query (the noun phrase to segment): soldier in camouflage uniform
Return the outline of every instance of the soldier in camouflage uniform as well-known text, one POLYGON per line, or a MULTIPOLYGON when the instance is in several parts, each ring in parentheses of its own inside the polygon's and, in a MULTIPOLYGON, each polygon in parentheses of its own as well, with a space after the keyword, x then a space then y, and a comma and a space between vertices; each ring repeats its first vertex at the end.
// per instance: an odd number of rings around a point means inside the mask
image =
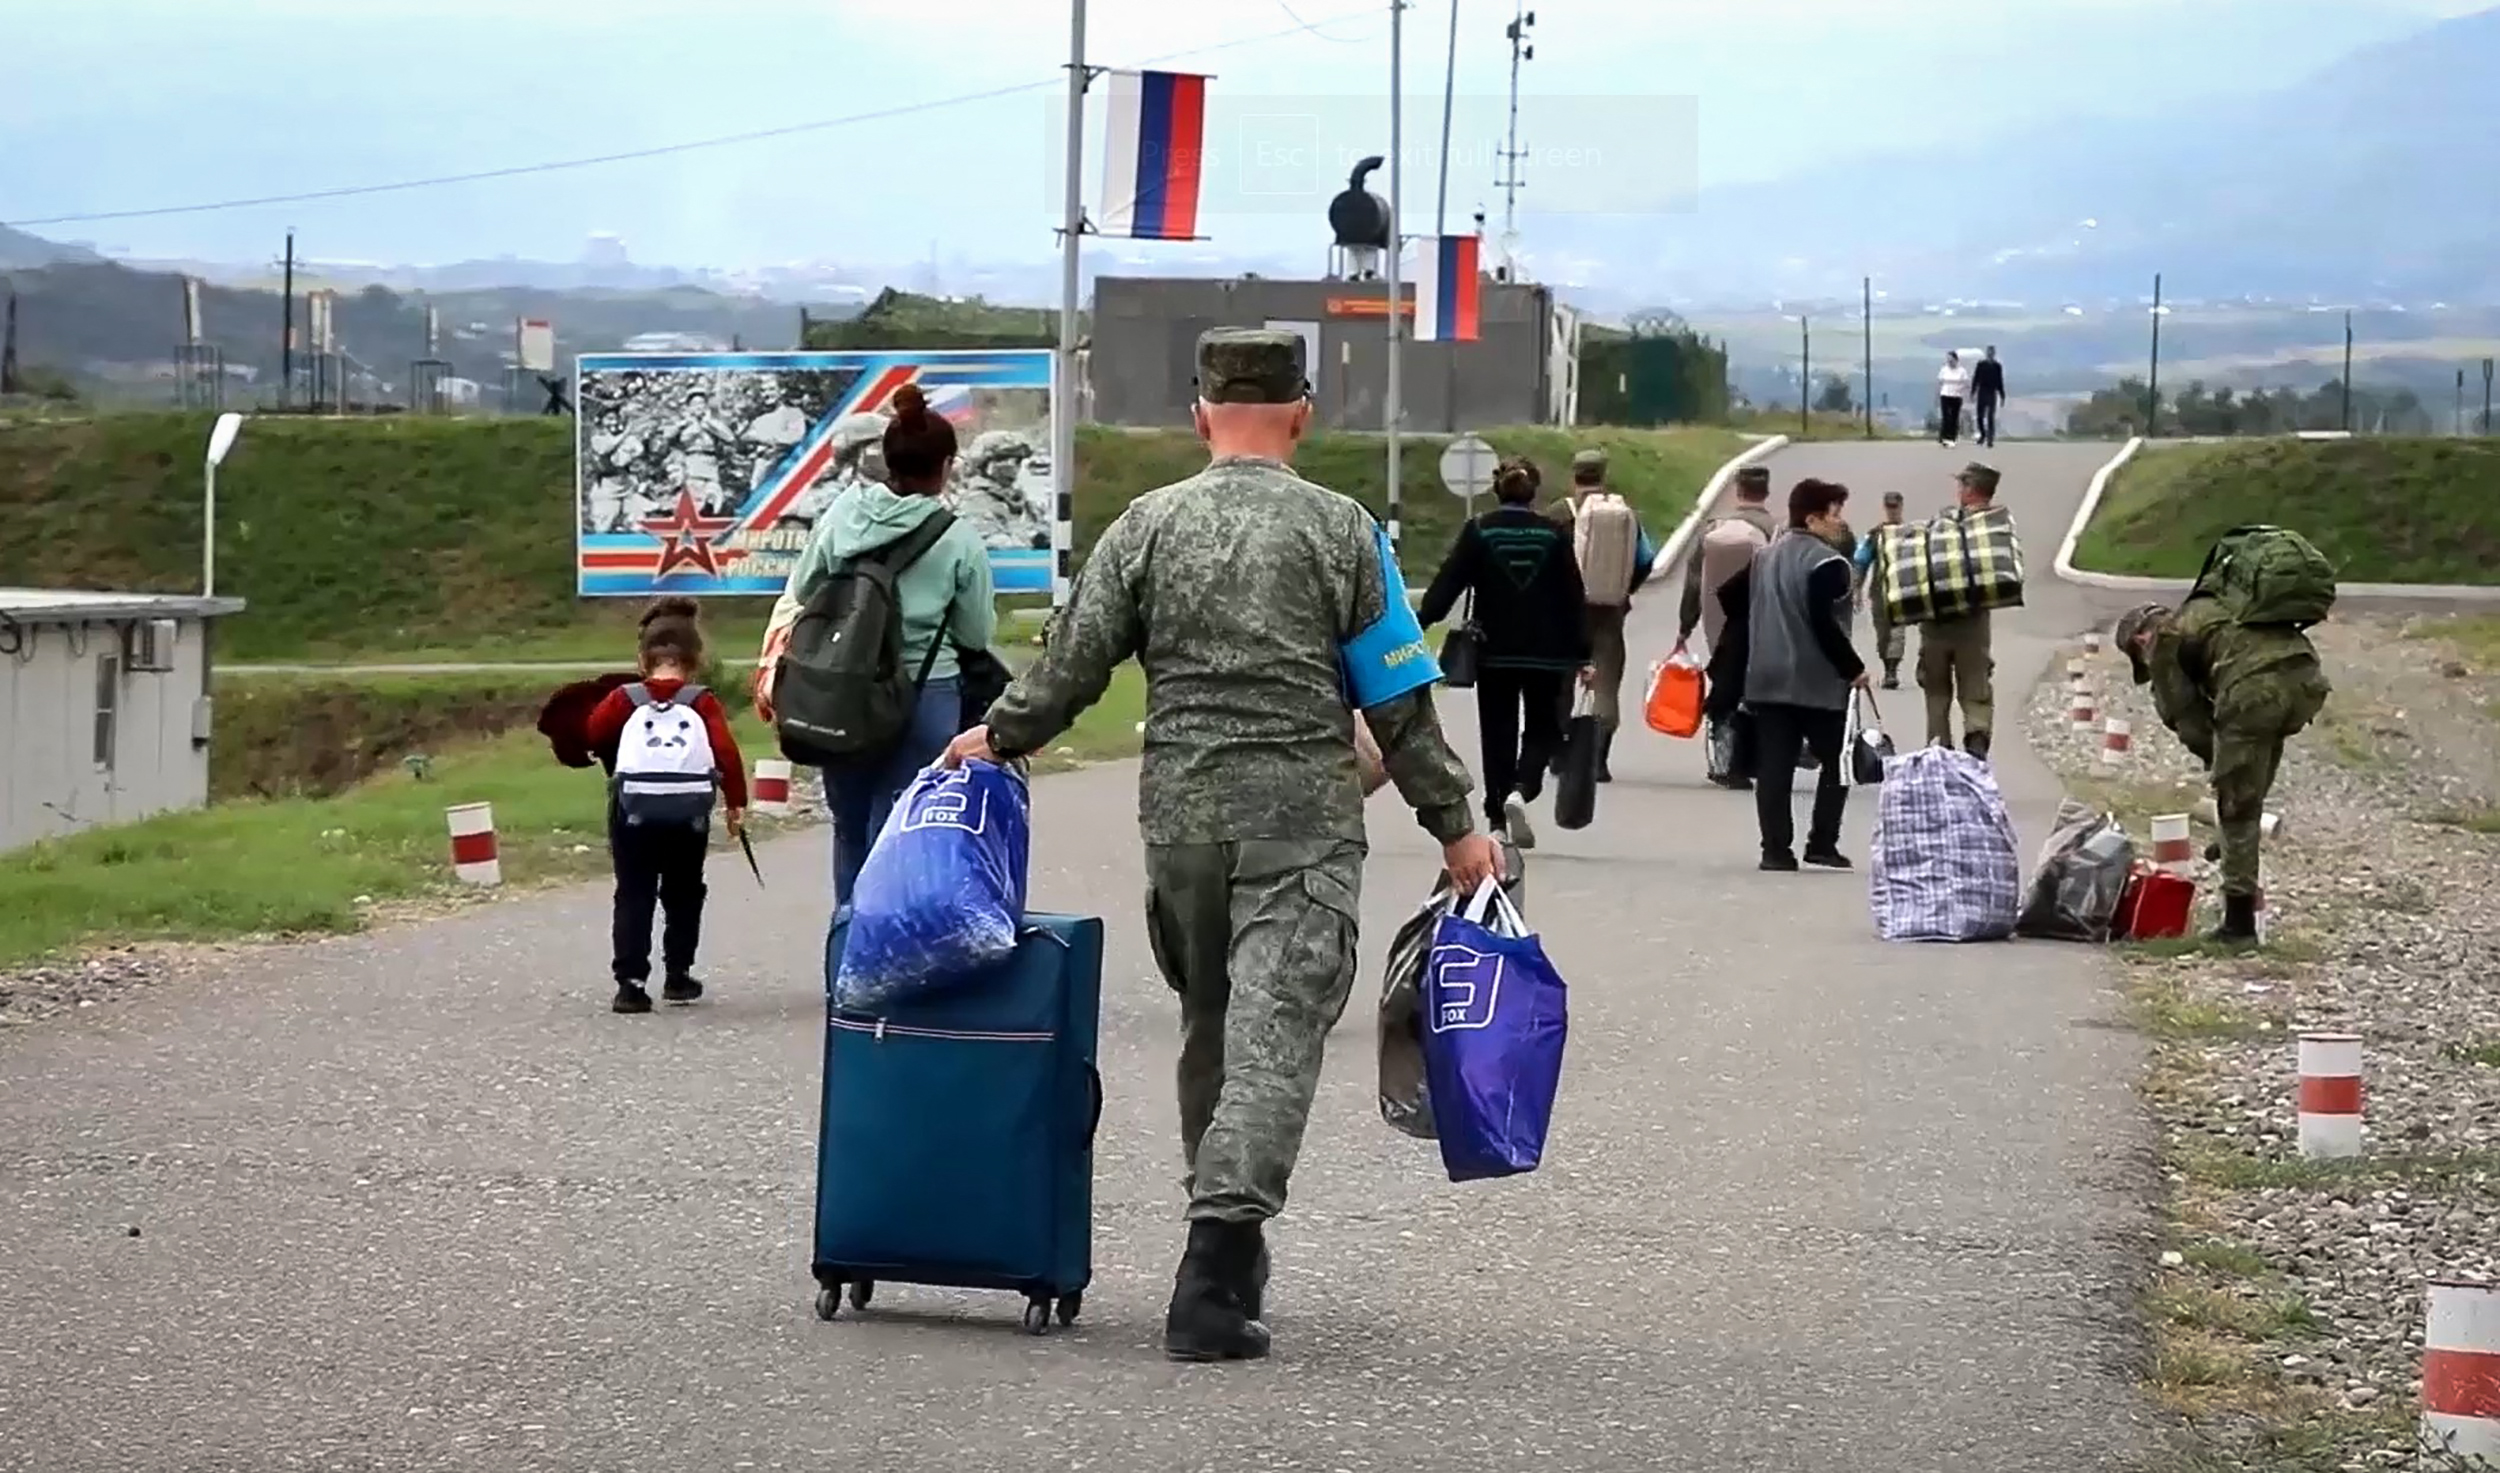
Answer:
POLYGON ((2286 741, 2316 718, 2331 691, 2314 647, 2303 633, 2286 625, 2241 625, 2214 597, 2192 597, 2176 610, 2157 604, 2140 606, 2118 619, 2113 640, 2129 657, 2137 684, 2149 683, 2161 719, 2209 769, 2221 833, 2221 863, 2225 916, 2213 939, 2228 942, 2255 941, 2263 814, 2286 741))
POLYGON ((1438 665, 1415 625, 1380 526, 1359 503, 1300 479, 1286 464, 1309 419, 1302 338, 1291 332, 1221 328, 1200 338, 1198 427, 1213 455, 1203 473, 1136 498, 1098 540, 1039 658, 948 755, 1010 759, 1041 749, 1101 694, 1119 662, 1137 657, 1148 680, 1140 804, 1149 885, 1147 931, 1159 969, 1180 998, 1184 1031, 1177 1079, 1191 1226, 1166 1324, 1166 1353, 1181 1360, 1251 1359, 1266 1354, 1264 1221, 1282 1210, 1318 1080, 1326 1036, 1345 1008, 1355 969, 1359 888, 1366 847, 1352 695, 1389 779, 1443 849, 1456 890, 1466 894, 1501 867, 1490 840, 1473 830, 1472 778, 1442 736, 1431 697, 1438 665))

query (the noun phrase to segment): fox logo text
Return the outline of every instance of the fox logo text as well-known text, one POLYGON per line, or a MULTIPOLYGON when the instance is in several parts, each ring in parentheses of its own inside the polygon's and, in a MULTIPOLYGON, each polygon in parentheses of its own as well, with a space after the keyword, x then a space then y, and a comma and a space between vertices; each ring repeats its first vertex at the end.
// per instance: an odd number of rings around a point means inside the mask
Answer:
POLYGON ((1430 955, 1427 970, 1431 1030, 1435 1033, 1489 1028, 1496 1013, 1504 963, 1501 956, 1458 945, 1436 947, 1430 955))

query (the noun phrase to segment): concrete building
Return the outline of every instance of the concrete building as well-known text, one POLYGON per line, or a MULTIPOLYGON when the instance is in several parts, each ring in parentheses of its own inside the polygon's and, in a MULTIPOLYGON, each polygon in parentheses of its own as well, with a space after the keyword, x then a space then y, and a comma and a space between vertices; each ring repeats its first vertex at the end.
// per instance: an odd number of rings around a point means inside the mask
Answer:
MULTIPOLYGON (((1187 279, 1097 278, 1087 386, 1095 421, 1127 426, 1183 426, 1189 423, 1196 337, 1206 329, 1223 326, 1292 328, 1306 338, 1319 423, 1332 428, 1376 431, 1384 428, 1387 292, 1380 280, 1187 279)), ((1405 346, 1401 390, 1406 430, 1425 434, 1509 424, 1569 424, 1576 412, 1580 316, 1543 285, 1487 281, 1481 284, 1480 338, 1469 342, 1410 342, 1405 346)), ((1401 287, 1403 309, 1412 313, 1412 288, 1401 287)))
POLYGON ((242 600, 124 593, 0 588, 0 851, 95 826, 203 804, 207 800, 211 704, 208 697, 208 620, 241 611, 242 600))

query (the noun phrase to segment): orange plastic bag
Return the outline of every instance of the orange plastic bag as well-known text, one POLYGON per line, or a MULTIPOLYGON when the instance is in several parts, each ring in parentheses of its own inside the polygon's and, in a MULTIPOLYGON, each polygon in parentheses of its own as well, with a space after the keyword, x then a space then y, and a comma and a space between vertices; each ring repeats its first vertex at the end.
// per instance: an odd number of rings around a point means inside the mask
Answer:
POLYGON ((1702 727, 1705 684, 1702 668, 1691 658, 1685 644, 1679 643, 1667 659, 1653 668, 1645 702, 1644 717, 1651 730, 1673 738, 1692 738, 1702 727))

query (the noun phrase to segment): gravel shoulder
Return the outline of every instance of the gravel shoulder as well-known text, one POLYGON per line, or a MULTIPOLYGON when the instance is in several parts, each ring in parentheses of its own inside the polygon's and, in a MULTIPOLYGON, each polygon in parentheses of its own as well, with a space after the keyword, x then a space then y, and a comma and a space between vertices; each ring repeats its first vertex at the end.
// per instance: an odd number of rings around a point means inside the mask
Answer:
MULTIPOLYGON (((2183 1420, 2183 1467, 2346 1470, 2413 1465, 2425 1280, 2500 1277, 2500 929, 2500 649, 2488 620, 2361 618, 2324 625, 2315 636, 2337 691, 2321 721, 2290 744, 2271 806, 2281 825, 2264 854, 2271 943, 2255 957, 2208 956, 2193 944, 2124 948, 2131 1006, 2154 1051, 2143 1094, 2159 1137, 2170 1239, 2149 1289, 2152 1391, 2183 1420), (2297 1152, 2293 1034, 2308 1027, 2357 1031, 2365 1041, 2365 1156, 2353 1163, 2306 1163, 2297 1152)), ((2121 769, 2101 765, 2098 739, 2068 730, 2062 661, 2033 694, 2033 746, 2078 795, 2117 812, 2142 845, 2153 813, 2195 812, 2198 849, 2215 837, 2201 767, 2160 724, 2121 656, 2108 651, 2090 661, 2104 714, 2133 722, 2135 756, 2121 769)), ((2199 861, 2200 931, 2212 923, 2218 876, 2199 861)))

